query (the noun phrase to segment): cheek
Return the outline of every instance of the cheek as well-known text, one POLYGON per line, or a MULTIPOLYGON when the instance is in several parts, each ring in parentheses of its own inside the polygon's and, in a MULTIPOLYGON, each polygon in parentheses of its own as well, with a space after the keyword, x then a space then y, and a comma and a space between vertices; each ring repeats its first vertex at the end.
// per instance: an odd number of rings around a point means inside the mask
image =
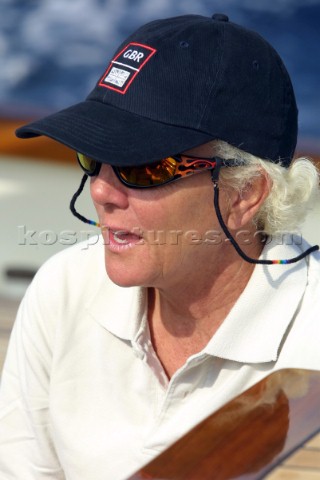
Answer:
POLYGON ((213 201, 213 196, 212 189, 207 188, 203 188, 198 190, 194 192, 190 192, 190 194, 186 200, 181 206, 181 218, 183 219, 183 223, 189 228, 194 228, 203 229, 210 227, 214 222, 215 217, 213 201))
POLYGON ((212 188, 210 183, 209 187, 195 188, 191 188, 180 191, 176 194, 171 195, 164 204, 161 204, 161 208, 156 207, 152 213, 152 222, 156 227, 167 231, 188 233, 193 231, 197 234, 202 235, 207 231, 217 226, 217 221, 214 209, 212 188))

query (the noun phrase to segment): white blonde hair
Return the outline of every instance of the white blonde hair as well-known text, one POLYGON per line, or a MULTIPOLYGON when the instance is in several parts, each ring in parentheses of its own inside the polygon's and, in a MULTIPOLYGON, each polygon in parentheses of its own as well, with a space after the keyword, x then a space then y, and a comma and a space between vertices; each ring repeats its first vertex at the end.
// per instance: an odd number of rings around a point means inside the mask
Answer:
POLYGON ((240 195, 256 178, 266 174, 270 184, 270 193, 254 219, 257 228, 262 230, 268 235, 284 232, 295 232, 304 220, 308 212, 315 203, 319 189, 319 174, 317 169, 310 159, 303 157, 294 160, 288 168, 254 156, 219 140, 212 142, 214 154, 225 159, 234 159, 240 163, 238 168, 222 168, 220 174, 221 185, 226 185, 238 191, 240 195))

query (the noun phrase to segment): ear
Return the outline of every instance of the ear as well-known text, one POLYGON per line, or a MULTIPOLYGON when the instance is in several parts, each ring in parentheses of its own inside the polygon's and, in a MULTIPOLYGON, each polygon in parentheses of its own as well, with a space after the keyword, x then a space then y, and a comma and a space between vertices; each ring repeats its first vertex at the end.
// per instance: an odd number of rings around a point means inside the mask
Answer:
POLYGON ((244 192, 240 196, 236 191, 231 192, 229 207, 229 213, 227 219, 227 225, 230 230, 236 230, 250 224, 252 220, 259 210, 270 192, 271 187, 269 178, 266 173, 262 170, 260 176, 253 179, 252 183, 247 186, 244 192))

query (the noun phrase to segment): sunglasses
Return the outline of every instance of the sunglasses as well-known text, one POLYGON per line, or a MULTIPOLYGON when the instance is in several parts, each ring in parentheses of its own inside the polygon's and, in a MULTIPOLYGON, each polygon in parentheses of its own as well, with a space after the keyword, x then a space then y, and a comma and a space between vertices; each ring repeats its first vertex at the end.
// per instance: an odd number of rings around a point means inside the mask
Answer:
MULTIPOLYGON (((208 170, 214 170, 217 165, 217 158, 202 158, 180 154, 179 155, 169 156, 150 164, 139 166, 130 166, 122 167, 112 166, 113 171, 122 184, 132 188, 146 188, 160 186, 196 173, 208 170)), ((77 159, 80 166, 85 173, 90 177, 98 175, 102 164, 82 153, 77 153, 77 159)), ((223 166, 232 166, 231 160, 223 160, 223 166)))

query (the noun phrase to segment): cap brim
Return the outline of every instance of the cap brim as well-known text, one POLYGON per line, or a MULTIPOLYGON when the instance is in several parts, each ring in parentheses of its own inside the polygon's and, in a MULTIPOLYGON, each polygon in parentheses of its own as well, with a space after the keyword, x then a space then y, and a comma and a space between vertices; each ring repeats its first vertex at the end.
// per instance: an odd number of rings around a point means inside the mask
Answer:
POLYGON ((140 165, 150 163, 169 155, 176 154, 210 141, 214 138, 206 133, 195 130, 159 122, 122 110, 110 105, 91 100, 87 100, 59 112, 28 124, 17 129, 16 134, 18 138, 28 138, 45 135, 75 150, 90 156, 100 162, 118 166, 140 165))

